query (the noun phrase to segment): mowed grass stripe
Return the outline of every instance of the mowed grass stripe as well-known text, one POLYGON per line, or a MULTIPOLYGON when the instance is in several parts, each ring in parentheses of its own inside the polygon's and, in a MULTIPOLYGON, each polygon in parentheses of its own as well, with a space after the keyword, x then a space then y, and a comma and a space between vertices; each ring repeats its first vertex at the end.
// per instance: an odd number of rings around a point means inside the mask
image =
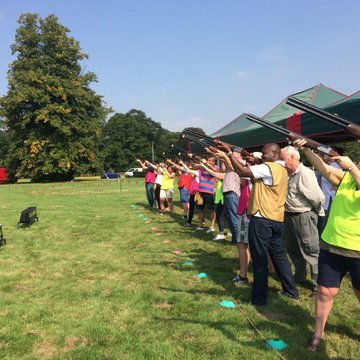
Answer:
POLYGON ((45 191, 40 190, 44 185, 0 186, 0 218, 8 244, 0 249, 1 301, 0 359, 17 359, 249 359, 277 359, 276 353, 266 350, 263 341, 236 309, 225 309, 218 306, 221 300, 235 298, 267 338, 282 338, 290 347, 282 354, 289 359, 314 358, 325 359, 332 356, 355 358, 359 334, 357 314, 353 311, 358 308, 347 279, 336 303, 327 337, 328 343, 324 351, 314 357, 306 352, 305 346, 312 329, 313 299, 308 296, 308 290, 301 287, 302 299, 296 302, 280 298, 276 294, 280 287, 276 280, 270 278, 270 305, 265 309, 259 310, 249 305, 250 287, 236 287, 230 282, 238 267, 235 249, 226 242, 211 242, 213 235, 197 234, 183 227, 182 212, 178 206, 174 215, 159 216, 156 210, 147 210, 144 188, 140 179, 121 184, 104 181, 83 182, 74 185, 60 184, 45 185, 45 191), (39 222, 28 228, 15 228, 22 209, 33 205, 38 207, 39 222), (195 275, 205 271, 209 277, 201 280, 195 275), (177 247, 182 251, 178 256, 171 253, 177 247), (186 260, 192 260, 193 266, 182 265, 186 260), (130 204, 136 204, 136 209, 131 208, 130 204), (143 221, 141 214, 149 220, 143 221))

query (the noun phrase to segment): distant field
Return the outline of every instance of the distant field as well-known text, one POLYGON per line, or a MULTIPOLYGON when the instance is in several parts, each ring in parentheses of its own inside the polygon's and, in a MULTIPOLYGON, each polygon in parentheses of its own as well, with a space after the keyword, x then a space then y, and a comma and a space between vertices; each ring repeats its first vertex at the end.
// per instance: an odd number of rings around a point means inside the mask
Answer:
POLYGON ((251 326, 239 310, 220 307, 219 302, 223 300, 235 300, 267 339, 280 338, 290 346, 280 354, 285 359, 357 359, 359 355, 359 305, 352 292, 349 279, 345 280, 331 316, 326 333, 326 344, 318 354, 309 354, 305 349, 313 327, 313 300, 308 289, 301 287, 301 299, 296 301, 279 297, 280 284, 274 279, 269 280, 270 293, 269 306, 260 310, 249 305, 250 287, 233 285, 231 280, 239 268, 235 250, 228 241, 211 242, 213 235, 192 233, 192 229, 181 227, 184 221, 178 206, 176 214, 160 216, 157 211, 147 209, 142 178, 122 181, 87 179, 72 183, 0 185, 0 217, 7 243, 0 251, 0 359, 247 359, 280 359, 279 353, 265 349, 265 342, 251 326), (37 206, 39 221, 30 227, 16 227, 21 211, 29 206, 37 206), (208 274, 207 278, 196 277, 201 272, 208 274), (185 265, 185 261, 191 261, 194 265, 185 265), (171 253, 179 248, 180 254, 171 253))

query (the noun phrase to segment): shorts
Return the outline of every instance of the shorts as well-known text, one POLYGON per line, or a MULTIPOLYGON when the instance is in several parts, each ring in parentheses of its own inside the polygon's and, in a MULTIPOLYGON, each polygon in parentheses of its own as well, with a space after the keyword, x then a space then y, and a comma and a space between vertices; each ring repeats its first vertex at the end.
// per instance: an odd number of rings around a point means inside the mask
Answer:
POLYGON ((349 272, 352 280, 352 285, 356 290, 360 291, 360 258, 352 258, 334 254, 324 249, 320 249, 319 262, 319 273, 317 283, 322 286, 329 288, 333 287, 338 289, 342 280, 348 271, 349 272))
POLYGON ((204 210, 206 205, 206 208, 210 211, 215 211, 215 205, 214 200, 215 202, 215 198, 214 194, 204 193, 205 192, 200 192, 203 198, 203 205, 196 205, 196 208, 199 210, 204 210))
POLYGON ((172 189, 161 189, 160 192, 160 199, 172 199, 174 190, 172 189))
POLYGON ((188 203, 189 201, 189 190, 184 187, 183 187, 179 189, 180 193, 180 202, 184 204, 184 203, 188 203))
POLYGON ((239 216, 239 224, 237 236, 237 243, 241 243, 248 244, 248 231, 250 220, 245 213, 244 215, 239 216))

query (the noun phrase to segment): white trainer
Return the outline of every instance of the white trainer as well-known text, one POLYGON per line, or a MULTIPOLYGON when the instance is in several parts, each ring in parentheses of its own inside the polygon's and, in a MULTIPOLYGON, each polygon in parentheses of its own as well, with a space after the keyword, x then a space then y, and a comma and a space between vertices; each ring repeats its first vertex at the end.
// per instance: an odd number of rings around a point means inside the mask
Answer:
POLYGON ((217 241, 226 239, 225 235, 223 234, 218 234, 213 240, 213 241, 217 241))
POLYGON ((193 231, 202 231, 205 229, 203 227, 199 226, 193 231))

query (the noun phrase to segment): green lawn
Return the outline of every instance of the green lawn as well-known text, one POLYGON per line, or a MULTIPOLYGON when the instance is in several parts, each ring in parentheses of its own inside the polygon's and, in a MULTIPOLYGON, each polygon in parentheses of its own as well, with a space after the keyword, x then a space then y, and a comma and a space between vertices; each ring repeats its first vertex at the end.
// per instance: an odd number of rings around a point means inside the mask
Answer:
POLYGON ((143 179, 132 179, 121 184, 115 181, 80 181, 76 183, 7 185, 0 186, 0 218, 8 244, 0 249, 1 288, 0 293, 0 359, 265 359, 280 359, 279 353, 265 349, 265 342, 249 323, 239 309, 229 309, 218 306, 221 300, 235 300, 266 338, 280 338, 290 346, 280 354, 286 359, 345 359, 358 358, 360 334, 359 319, 359 305, 352 292, 349 279, 344 282, 327 327, 326 344, 318 354, 309 354, 305 349, 313 327, 313 300, 308 289, 301 287, 301 299, 296 301, 279 297, 280 284, 274 279, 269 280, 270 293, 269 306, 260 310, 249 305, 250 287, 233 285, 231 279, 237 272, 236 250, 227 242, 211 242, 213 235, 197 234, 184 227, 180 209, 177 205, 177 214, 160 216, 156 210, 147 210, 143 179), (37 206, 39 221, 30 227, 16 227, 21 211, 29 206, 37 206), (201 272, 207 273, 209 277, 201 279, 196 276, 201 272), (180 254, 175 255, 171 252, 178 247, 180 254), (192 266, 183 264, 190 259, 192 266))

